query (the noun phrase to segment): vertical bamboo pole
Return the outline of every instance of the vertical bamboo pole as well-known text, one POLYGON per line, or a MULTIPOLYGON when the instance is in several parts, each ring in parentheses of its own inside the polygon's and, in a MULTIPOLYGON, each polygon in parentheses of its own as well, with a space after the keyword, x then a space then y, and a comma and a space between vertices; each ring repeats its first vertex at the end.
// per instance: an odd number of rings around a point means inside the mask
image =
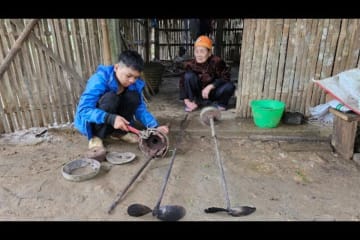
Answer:
POLYGON ((107 19, 100 19, 101 25, 102 34, 103 52, 103 58, 104 64, 109 65, 111 64, 111 60, 110 47, 108 31, 106 20, 107 19))

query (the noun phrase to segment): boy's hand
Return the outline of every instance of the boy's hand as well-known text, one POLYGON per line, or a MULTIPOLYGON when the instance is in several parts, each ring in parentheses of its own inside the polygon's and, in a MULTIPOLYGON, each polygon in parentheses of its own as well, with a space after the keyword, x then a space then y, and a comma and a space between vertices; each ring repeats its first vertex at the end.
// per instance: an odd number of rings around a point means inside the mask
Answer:
POLYGON ((127 125, 128 127, 129 122, 124 118, 118 115, 119 116, 116 116, 114 124, 114 128, 116 129, 120 129, 124 131, 129 131, 127 125))

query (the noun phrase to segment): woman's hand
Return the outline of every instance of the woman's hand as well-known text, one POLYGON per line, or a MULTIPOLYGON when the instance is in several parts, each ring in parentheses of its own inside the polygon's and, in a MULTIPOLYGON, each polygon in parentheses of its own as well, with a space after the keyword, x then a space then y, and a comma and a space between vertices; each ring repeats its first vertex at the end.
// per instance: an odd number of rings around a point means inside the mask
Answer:
POLYGON ((207 99, 209 98, 209 94, 211 90, 215 88, 216 87, 212 84, 210 84, 206 86, 202 91, 202 95, 203 99, 207 99))
POLYGON ((168 134, 169 130, 168 126, 164 125, 160 125, 162 126, 158 126, 156 129, 160 131, 160 132, 164 134, 168 134))

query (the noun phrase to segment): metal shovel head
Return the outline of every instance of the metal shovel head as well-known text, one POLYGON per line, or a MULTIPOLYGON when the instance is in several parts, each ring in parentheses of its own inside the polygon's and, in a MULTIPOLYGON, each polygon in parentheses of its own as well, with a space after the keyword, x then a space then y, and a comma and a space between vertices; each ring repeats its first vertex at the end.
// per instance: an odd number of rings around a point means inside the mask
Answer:
POLYGON ((157 209, 154 209, 153 212, 153 216, 155 216, 159 219, 165 221, 176 221, 180 219, 185 216, 186 212, 185 208, 181 206, 175 205, 165 205, 167 206, 162 206, 157 209))
POLYGON ((140 204, 133 204, 128 207, 127 211, 129 215, 135 217, 139 217, 151 212, 152 212, 152 209, 144 205, 140 204))
POLYGON ((249 215, 255 211, 257 209, 254 207, 244 206, 240 206, 238 207, 233 207, 228 210, 228 214, 232 216, 245 216, 249 215))

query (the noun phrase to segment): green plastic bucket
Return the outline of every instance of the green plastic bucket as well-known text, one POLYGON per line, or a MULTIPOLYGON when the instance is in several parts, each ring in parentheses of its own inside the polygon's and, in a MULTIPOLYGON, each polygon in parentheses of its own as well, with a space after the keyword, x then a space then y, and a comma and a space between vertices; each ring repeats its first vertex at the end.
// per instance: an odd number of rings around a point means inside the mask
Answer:
POLYGON ((251 106, 253 118, 255 125, 259 127, 260 128, 273 128, 277 127, 280 121, 284 111, 285 107, 285 103, 277 100, 267 99, 264 99, 260 100, 252 100, 250 104, 251 106))

